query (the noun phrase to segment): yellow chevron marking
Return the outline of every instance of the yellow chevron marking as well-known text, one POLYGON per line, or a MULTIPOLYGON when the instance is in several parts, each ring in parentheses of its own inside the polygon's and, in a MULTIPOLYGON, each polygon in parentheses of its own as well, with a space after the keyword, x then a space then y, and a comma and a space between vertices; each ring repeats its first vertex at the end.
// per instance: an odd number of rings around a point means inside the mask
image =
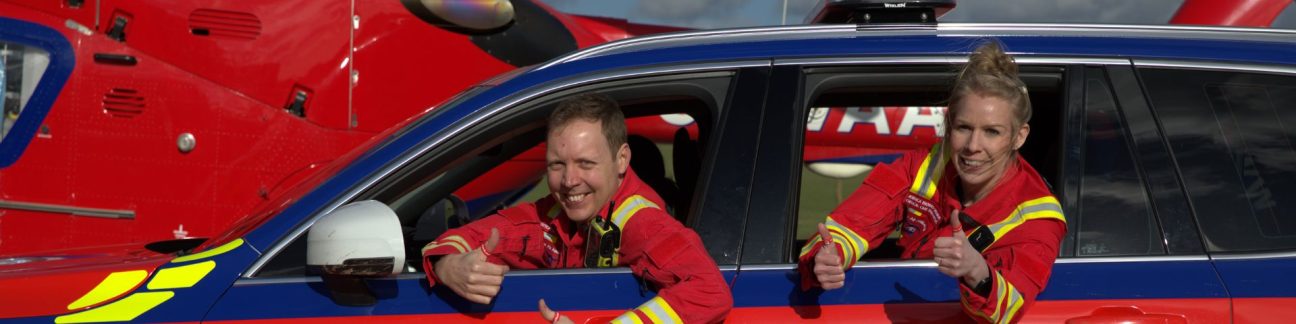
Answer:
POLYGON ((178 267, 159 270, 146 287, 150 290, 184 288, 191 287, 196 284, 215 268, 217 262, 210 260, 178 267))
POLYGON ((115 272, 110 274, 101 281, 98 285, 81 297, 68 305, 67 309, 72 310, 94 305, 108 300, 111 298, 119 296, 137 287, 147 276, 148 272, 144 270, 133 270, 131 271, 115 272))
POLYGON ((117 301, 95 308, 81 312, 57 317, 54 323, 76 323, 109 322, 130 321, 174 296, 174 291, 162 291, 160 292, 146 292, 136 293, 117 301))

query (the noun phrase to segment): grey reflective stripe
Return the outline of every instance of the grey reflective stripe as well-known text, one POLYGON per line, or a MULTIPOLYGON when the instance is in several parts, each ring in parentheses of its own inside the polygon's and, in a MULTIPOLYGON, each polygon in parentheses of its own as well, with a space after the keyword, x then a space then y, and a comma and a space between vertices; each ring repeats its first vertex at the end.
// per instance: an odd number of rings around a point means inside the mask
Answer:
POLYGON ((624 228, 626 223, 633 214, 642 208, 649 207, 661 209, 656 204, 640 196, 636 195, 623 201, 623 205, 617 208, 613 216, 613 222, 620 228, 624 228))
POLYGON ((986 226, 995 234, 996 239, 1002 234, 1001 231, 1005 227, 1022 223, 1029 219, 1023 219, 1029 214, 1044 211, 1053 211, 1062 214, 1062 210, 1059 204, 1051 202, 1046 202, 1024 207, 1016 210, 1010 218, 998 223, 986 226))
POLYGON ((1010 323, 1015 314, 1014 307, 1017 303, 1021 302, 1022 296, 1009 284, 1007 279, 997 274, 1002 280, 1003 286, 1000 288, 1007 289, 1008 293, 1008 298, 1007 302, 1002 304, 1003 309, 998 310, 1000 317, 996 322, 1003 323, 1010 323))
POLYGON ((928 159, 927 169, 923 173, 924 177, 921 181, 918 193, 926 198, 930 198, 927 193, 935 191, 935 184, 930 180, 939 178, 943 173, 945 164, 944 151, 940 142, 932 146, 931 150, 928 154, 928 159))
POLYGON ((665 303, 665 299, 659 299, 661 301, 657 302, 650 301, 646 306, 648 307, 640 309, 650 313, 649 316, 664 323, 677 323, 671 313, 662 307, 665 303))

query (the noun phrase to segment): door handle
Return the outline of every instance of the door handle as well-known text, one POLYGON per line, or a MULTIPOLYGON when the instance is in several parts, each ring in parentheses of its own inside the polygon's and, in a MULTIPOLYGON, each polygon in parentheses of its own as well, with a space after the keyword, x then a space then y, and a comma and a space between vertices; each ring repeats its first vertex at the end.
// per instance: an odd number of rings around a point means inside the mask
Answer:
POLYGON ((1096 309, 1089 315, 1068 319, 1066 324, 1109 324, 1113 323, 1132 324, 1188 324, 1184 315, 1174 314, 1147 313, 1135 306, 1110 306, 1096 309))

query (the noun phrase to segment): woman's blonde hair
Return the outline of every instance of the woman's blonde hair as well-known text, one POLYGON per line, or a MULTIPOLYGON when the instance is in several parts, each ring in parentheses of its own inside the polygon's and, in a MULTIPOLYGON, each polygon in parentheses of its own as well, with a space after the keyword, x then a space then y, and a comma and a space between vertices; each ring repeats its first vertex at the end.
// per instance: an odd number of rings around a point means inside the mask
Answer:
POLYGON ((951 94, 947 116, 951 120, 955 113, 954 109, 962 99, 971 94, 1002 99, 1013 105, 1015 109, 1014 129, 1019 128, 1031 120, 1032 110, 1026 87, 1018 76, 1018 68, 1012 57, 1004 52, 998 41, 992 40, 986 42, 977 48, 969 57, 968 62, 959 74, 951 94))

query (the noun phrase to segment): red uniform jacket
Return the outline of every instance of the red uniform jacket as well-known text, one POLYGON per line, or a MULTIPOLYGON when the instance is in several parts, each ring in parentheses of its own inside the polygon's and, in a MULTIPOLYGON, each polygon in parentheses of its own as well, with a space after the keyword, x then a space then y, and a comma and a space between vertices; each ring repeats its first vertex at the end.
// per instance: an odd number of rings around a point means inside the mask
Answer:
MULTIPOLYGON (((732 307, 732 297, 729 289, 695 232, 683 226, 663 209, 664 201, 632 172, 628 171, 613 199, 615 211, 604 207, 598 217, 609 217, 622 229, 619 265, 632 267, 634 274, 651 282, 660 288, 658 296, 617 318, 623 321, 637 316, 643 323, 668 321, 698 323, 721 321, 732 307)), ((563 268, 583 268, 586 230, 568 231, 574 227, 550 195, 532 204, 521 204, 456 229, 449 230, 423 249, 424 267, 431 286, 438 282, 428 256, 467 252, 483 244, 489 237, 491 227, 500 231, 500 241, 488 261, 518 269, 563 268)))
MULTIPOLYGON (((1035 170, 1020 157, 1007 168, 998 185, 980 201, 965 208, 957 196, 958 177, 953 165, 949 165, 940 144, 931 148, 908 153, 891 163, 878 165, 859 188, 829 215, 825 223, 840 248, 844 266, 848 269, 865 253, 898 228, 902 235, 897 243, 903 250, 903 258, 931 259, 936 238, 953 234, 948 219, 954 210, 961 210, 964 229, 974 247, 980 249, 991 270, 991 288, 988 296, 981 296, 961 283, 961 299, 965 312, 979 322, 1010 323, 1019 319, 1046 284, 1066 227, 1060 206, 1035 170)), ((813 273, 814 257, 824 242, 816 235, 802 248, 800 259, 803 288, 818 284, 813 273)))

